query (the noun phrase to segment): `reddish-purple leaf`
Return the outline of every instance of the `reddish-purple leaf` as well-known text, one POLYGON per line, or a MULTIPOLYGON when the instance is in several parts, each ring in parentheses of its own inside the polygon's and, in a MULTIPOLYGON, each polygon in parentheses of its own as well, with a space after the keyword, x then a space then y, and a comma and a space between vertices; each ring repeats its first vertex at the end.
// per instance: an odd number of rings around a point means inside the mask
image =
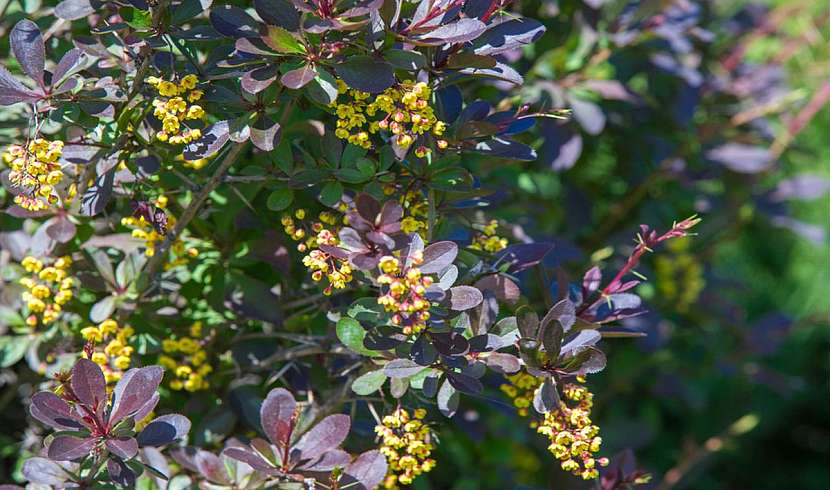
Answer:
MULTIPOLYGON (((377 450, 371 450, 361 454, 350 464, 346 467, 345 474, 358 482, 367 490, 372 490, 382 482, 387 472, 387 465, 386 458, 377 450)), ((359 490, 361 487, 354 487, 359 490)))
POLYGON ((338 467, 344 467, 351 461, 351 456, 345 451, 338 449, 333 449, 325 453, 319 458, 303 465, 303 471, 316 472, 329 472, 338 467))
POLYGON ((110 478, 113 482, 125 488, 133 488, 136 481, 136 474, 122 461, 111 457, 107 462, 107 471, 110 478))
POLYGON ((125 437, 123 438, 119 438, 107 439, 105 442, 107 449, 112 453, 120 458, 127 460, 133 458, 138 452, 139 446, 135 438, 131 437, 125 437))
POLYGON ((67 243, 75 236, 76 230, 75 224, 70 221, 67 215, 62 214, 47 221, 44 225, 48 236, 59 243, 67 243))
POLYGON ((27 19, 22 19, 16 24, 12 30, 9 38, 10 46, 22 69, 28 76, 37 82, 39 86, 44 87, 43 79, 45 58, 45 48, 43 38, 37 25, 33 22, 27 19))
POLYGON ((483 295, 477 288, 470 286, 463 285, 450 288, 448 292, 449 304, 451 310, 458 311, 464 311, 473 308, 481 303, 483 299, 483 295))
POLYGON ((250 127, 250 138, 254 146, 264 151, 271 151, 279 144, 281 137, 281 125, 267 116, 263 115, 250 127))
POLYGON ((508 271, 512 273, 516 273, 536 265, 540 263, 544 258, 553 248, 553 243, 535 242, 537 243, 526 243, 511 245, 497 254, 500 261, 505 261, 511 264, 508 271))
POLYGON ((59 464, 52 460, 40 457, 32 457, 24 462, 23 466, 21 471, 26 480, 32 483, 43 485, 48 485, 57 488, 63 488, 67 480, 70 476, 59 464))
POLYGON ((521 369, 521 365, 519 359, 511 354, 495 352, 490 354, 484 359, 487 366, 495 371, 503 373, 510 374, 517 372, 521 369))
POLYGON ((83 54, 81 50, 77 48, 73 48, 64 54, 55 69, 52 75, 52 85, 54 86, 65 76, 72 73, 75 68, 79 63, 83 54))
POLYGON ((32 396, 30 408, 31 415, 37 420, 53 428, 67 430, 74 430, 81 429, 85 426, 79 422, 68 404, 62 399, 52 392, 42 391, 32 396))
POLYGON ((0 66, 0 105, 6 106, 21 102, 34 102, 41 99, 41 95, 27 88, 2 66, 0 66))
POLYGON ((592 329, 581 330, 577 335, 561 348, 561 356, 572 356, 597 343, 601 338, 599 331, 592 329))
POLYGON ((95 363, 87 359, 80 358, 75 364, 71 372, 71 387, 80 402, 91 407, 97 411, 101 403, 106 401, 107 397, 106 392, 106 381, 103 373, 100 367, 95 363))
POLYGON ((248 449, 236 447, 225 448, 221 455, 247 464, 256 470, 264 472, 268 474, 273 474, 277 472, 276 468, 275 468, 261 457, 248 449))
POLYGON ((213 155, 219 151, 229 139, 230 135, 230 130, 228 121, 220 121, 212 125, 202 132, 201 138, 188 144, 183 153, 184 157, 189 160, 196 160, 208 157, 213 155))
POLYGON ((113 390, 113 405, 110 420, 111 425, 116 423, 125 417, 134 415, 153 398, 163 377, 164 370, 158 366, 129 369, 118 382, 113 390))
POLYGON ((168 414, 156 418, 149 423, 137 436, 138 444, 142 446, 161 446, 186 437, 191 427, 191 421, 186 417, 179 414, 168 414))
POLYGON ((350 87, 362 91, 370 93, 379 93, 390 87, 396 82, 393 67, 384 61, 361 55, 349 57, 342 63, 335 66, 335 70, 338 76, 350 87))
POLYGON ((486 32, 472 43, 474 52, 479 55, 491 56, 513 50, 532 43, 538 39, 546 30, 544 25, 534 19, 524 18, 514 18, 489 27, 486 32))
POLYGON ((281 388, 276 388, 269 392, 260 409, 260 416, 261 424, 265 433, 271 442, 275 444, 285 443, 291 432, 293 427, 296 407, 296 402, 293 396, 288 390, 281 388))
POLYGON ((491 292, 498 300, 510 303, 515 303, 519 298, 521 294, 521 290, 515 282, 504 275, 498 274, 491 274, 477 281, 474 286, 483 292, 491 292))
POLYGON ((160 396, 158 393, 154 393, 133 415, 134 420, 138 421, 142 420, 150 414, 154 409, 159 402, 160 396))
POLYGON ((602 272, 598 266, 594 266, 584 274, 582 284, 583 294, 586 298, 599 289, 602 277, 602 272))
POLYGON ((251 94, 256 94, 270 86, 276 79, 277 73, 276 65, 270 65, 244 73, 241 79, 241 87, 247 92, 251 94))
POLYGON ((64 0, 55 7, 54 12, 57 17, 67 20, 75 20, 87 17, 95 12, 96 7, 93 6, 91 0, 64 0))
POLYGON ((228 477, 225 466, 220 458, 210 452, 202 450, 198 450, 193 459, 195 465, 199 472, 211 482, 228 486, 232 483, 228 477))
POLYGON ((259 37, 258 23, 241 8, 228 5, 222 5, 211 8, 210 19, 211 23, 218 32, 226 36, 235 38, 246 37, 259 37))
POLYGON ((300 14, 288 0, 254 0, 254 8, 262 20, 268 24, 282 27, 290 31, 295 31, 299 29, 300 21, 300 14))
POLYGON ((79 459, 91 454, 93 449, 97 443, 97 438, 91 438, 82 439, 70 436, 59 436, 53 440, 48 449, 48 457, 53 460, 58 461, 69 461, 79 459))
POLYGON ((453 241, 440 241, 431 244, 424 249, 423 253, 424 261, 419 267, 422 273, 427 274, 439 273, 452 264, 458 253, 458 247, 453 241))
POLYGON ((299 68, 289 71, 282 75, 280 80, 282 84, 291 89, 299 89, 306 85, 317 76, 317 72, 313 65, 307 64, 299 68))
POLYGON ((470 18, 462 18, 458 20, 441 26, 436 29, 417 38, 417 41, 421 43, 438 45, 467 42, 474 40, 487 30, 487 26, 478 19, 470 18))
POLYGON ((339 414, 335 414, 325 418, 317 424, 302 436, 293 448, 301 452, 303 458, 315 458, 330 450, 338 447, 345 439, 349 433, 351 421, 349 415, 339 414))
POLYGON ((761 172, 769 168, 772 163, 772 156, 768 149, 758 146, 749 145, 738 143, 727 143, 707 151, 704 155, 707 159, 723 166, 735 172, 744 173, 756 173, 761 172))
POLYGON ((390 378, 406 378, 415 375, 424 369, 424 367, 408 359, 395 359, 386 364, 383 370, 383 373, 390 378))

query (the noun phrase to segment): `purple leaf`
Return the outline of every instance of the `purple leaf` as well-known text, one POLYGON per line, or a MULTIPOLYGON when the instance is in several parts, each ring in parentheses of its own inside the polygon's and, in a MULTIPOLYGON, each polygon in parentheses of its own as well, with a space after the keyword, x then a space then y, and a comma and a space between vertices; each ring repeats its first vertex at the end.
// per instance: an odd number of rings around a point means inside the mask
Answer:
POLYGON ((454 22, 441 26, 436 29, 415 39, 420 43, 439 45, 468 42, 477 38, 487 30, 487 26, 478 19, 470 18, 462 18, 454 22))
POLYGON ((281 128, 280 124, 274 121, 267 116, 262 115, 250 128, 250 138, 253 144, 262 151, 271 151, 279 144, 281 137, 281 128))
POLYGON ((738 143, 727 143, 709 150, 705 153, 705 157, 709 160, 719 164, 735 172, 744 173, 757 173, 768 169, 772 162, 772 157, 768 149, 758 146, 749 145, 738 143))
POLYGON ((260 411, 260 416, 261 424, 265 433, 271 442, 275 444, 285 443, 291 433, 294 423, 294 419, 296 407, 296 402, 293 396, 288 390, 281 388, 277 388, 270 391, 262 404, 260 411))
POLYGON ((135 413, 133 416, 134 420, 140 421, 147 417, 154 409, 159 402, 160 396, 158 393, 154 393, 135 413))
POLYGON ((76 226, 70 221, 66 215, 62 214, 47 221, 44 225, 48 236, 59 243, 67 243, 75 236, 76 230, 76 226))
POLYGON ((80 402, 92 408, 96 412, 101 405, 101 403, 107 401, 106 386, 106 381, 100 367, 95 363, 87 359, 80 358, 74 365, 71 374, 71 387, 80 402))
POLYGON ((228 477, 225 466, 220 458, 209 451, 199 450, 193 458, 193 462, 200 473, 213 483, 230 486, 232 483, 228 477))
POLYGON ((346 61, 335 66, 335 70, 338 76, 350 87, 355 89, 373 94, 379 93, 396 83, 393 67, 384 61, 361 55, 349 57, 346 61))
POLYGON ((201 138, 188 144, 183 153, 184 157, 189 160, 196 160, 211 156, 218 152, 229 139, 230 135, 229 125, 228 121, 220 121, 212 125, 202 132, 201 138))
POLYGON ((490 354, 484 359, 487 366, 495 371, 507 374, 517 373, 521 368, 520 360, 512 354, 495 352, 490 354))
POLYGON ((34 102, 41 99, 41 95, 27 88, 2 66, 0 66, 0 105, 6 106, 21 102, 34 102))
POLYGON ((551 243, 538 242, 534 243, 527 243, 511 245, 497 254, 499 261, 505 261, 511 264, 508 271, 512 273, 516 273, 536 265, 540 263, 544 258, 555 246, 551 243))
POLYGON ((563 171, 572 168, 578 160, 582 152, 583 144, 582 136, 577 132, 570 129, 566 126, 558 124, 547 124, 544 133, 544 142, 539 151, 541 159, 550 165, 551 169, 555 171, 563 171))
POLYGON ((131 437, 125 437, 121 438, 106 439, 105 444, 108 450, 119 458, 127 460, 132 459, 138 452, 139 446, 135 438, 131 437))
POLYGON ((565 298, 554 305, 547 313, 541 321, 541 329, 545 328, 554 321, 558 321, 566 332, 572 327, 576 320, 575 311, 575 306, 573 302, 566 298, 565 298))
POLYGON ((218 32, 228 37, 238 38, 245 37, 259 37, 258 23, 241 8, 226 5, 211 8, 210 19, 211 23, 218 32))
POLYGON ((463 285, 450 288, 448 292, 450 310, 459 311, 464 311, 473 308, 481 303, 483 299, 483 295, 477 288, 470 286, 463 285))
POLYGON ((57 5, 54 10, 55 15, 60 18, 66 20, 75 20, 87 17, 94 13, 96 8, 91 4, 91 0, 64 0, 57 5))
POLYGON ((550 378, 546 377, 540 386, 535 390, 533 402, 534 409, 539 413, 546 413, 558 407, 559 403, 559 397, 555 386, 550 378))
POLYGON ((351 456, 343 450, 337 449, 333 449, 325 453, 319 458, 307 464, 303 465, 302 469, 305 471, 316 472, 329 472, 338 467, 344 467, 351 461, 351 456))
POLYGON ((383 373, 390 378, 406 378, 415 375, 424 369, 424 367, 408 359, 395 359, 386 364, 383 370, 383 373))
POLYGON ((72 73, 72 72, 78 64, 83 54, 81 50, 77 48, 74 48, 65 53, 56 67, 52 76, 52 85, 55 86, 65 76, 72 73))
POLYGON ((53 460, 58 461, 69 461, 79 459, 91 454, 92 450, 96 446, 98 439, 93 437, 82 439, 70 436, 59 436, 53 440, 48 449, 48 457, 53 460))
MULTIPOLYGON (((387 465, 386 458, 377 450, 371 450, 361 454, 350 464, 345 468, 345 474, 363 485, 364 490, 372 490, 382 482, 387 472, 387 465)), ((355 489, 360 490, 360 486, 355 489)))
POLYGON ((277 74, 277 70, 275 65, 270 65, 247 72, 242 76, 240 83, 243 89, 250 94, 256 94, 264 90, 275 81, 277 74))
POLYGON ((113 425, 125 417, 132 416, 142 408, 155 394, 162 379, 164 371, 159 365, 141 368, 134 368, 127 371, 118 382, 114 389, 112 410, 109 423, 113 425))
POLYGON ((534 19, 521 18, 508 20, 499 24, 490 26, 485 33, 475 40, 473 47, 474 52, 479 55, 491 56, 513 50, 532 43, 544 34, 546 27, 534 19))
POLYGON ((300 16, 298 11, 286 0, 254 0, 254 6, 256 11, 262 20, 270 25, 280 26, 290 31, 295 31, 299 29, 300 23, 300 16))
POLYGON ((349 415, 339 414, 335 414, 325 418, 317 424, 302 436, 293 448, 301 452, 303 458, 315 458, 330 450, 338 447, 345 439, 349 433, 351 421, 349 415))
POLYGON ((256 470, 264 472, 268 474, 273 474, 277 472, 276 468, 261 457, 248 449, 235 447, 223 449, 222 455, 231 459, 237 460, 247 464, 256 470))
POLYGON ((811 200, 818 199, 825 195, 830 187, 830 180, 818 175, 802 174, 780 182, 770 196, 772 200, 778 202, 791 199, 800 200, 811 200))
POLYGON ((9 42, 15 57, 20 64, 23 71, 31 78, 37 82, 39 86, 44 87, 43 79, 45 58, 45 48, 43 38, 37 25, 33 22, 27 19, 21 19, 14 27, 11 32, 9 42))
POLYGON ((602 277, 602 272, 598 266, 594 266, 585 273, 582 283, 583 295, 586 298, 599 289, 602 277))
POLYGON ((477 379, 471 376, 465 374, 452 372, 447 372, 447 377, 450 384, 456 389, 463 392, 473 394, 480 393, 483 389, 482 383, 477 379))
POLYGON ((452 264, 458 253, 458 247, 453 241, 439 241, 431 244, 424 249, 423 254, 424 258, 423 262, 419 267, 422 273, 427 274, 439 273, 452 264))
POLYGON ((161 446, 186 437, 191 427, 191 421, 186 417, 179 414, 169 414, 158 417, 150 422, 137 436, 138 444, 142 446, 161 446))
POLYGON ((104 210, 112 195, 115 174, 115 170, 110 170, 97 177, 93 185, 89 187, 81 197, 81 215, 86 216, 95 216, 104 210))
POLYGON ((30 412, 33 417, 46 425, 57 429, 70 430, 84 429, 84 425, 79 422, 68 404, 52 392, 42 391, 32 396, 30 408, 30 412))
POLYGON ((282 75, 280 79, 281 83, 287 87, 295 90, 303 87, 313 80, 317 76, 317 72, 314 66, 309 64, 307 64, 299 68, 289 71, 282 75))
POLYGON ((592 102, 582 99, 574 97, 569 97, 570 106, 573 111, 573 117, 582 127, 584 131, 591 135, 597 135, 602 132, 605 126, 606 119, 605 115, 599 106, 592 102))
POLYGON ((70 476, 59 464, 49 459, 38 457, 32 457, 24 462, 22 469, 22 474, 29 482, 42 485, 49 485, 58 488, 63 488, 67 480, 70 476))
POLYGON ((111 457, 107 462, 107 469, 109 477, 115 483, 126 488, 133 488, 136 480, 136 475, 124 462, 111 457))
POLYGON ((581 330, 575 337, 562 347, 560 352, 562 356, 573 356, 585 349, 594 345, 600 340, 601 336, 598 330, 591 329, 586 330, 581 330))

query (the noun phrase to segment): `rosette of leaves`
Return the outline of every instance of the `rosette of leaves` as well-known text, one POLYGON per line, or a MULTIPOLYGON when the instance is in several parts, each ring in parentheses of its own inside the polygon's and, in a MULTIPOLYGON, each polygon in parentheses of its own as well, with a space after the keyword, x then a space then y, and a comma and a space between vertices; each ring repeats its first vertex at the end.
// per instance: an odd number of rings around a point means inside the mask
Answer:
MULTIPOLYGON (((249 465, 237 459, 231 458, 224 454, 217 455, 209 451, 195 447, 176 448, 170 453, 174 460, 187 470, 195 474, 200 481, 200 488, 246 490, 260 489, 268 478, 267 474, 256 471, 249 465)), ((225 449, 232 448, 244 449, 245 445, 236 439, 232 438, 225 442, 225 449)))
POLYGON ((282 388, 276 388, 269 392, 260 409, 260 422, 267 439, 255 438, 246 446, 225 447, 221 456, 242 462, 280 484, 279 488, 317 488, 316 481, 331 488, 341 488, 372 489, 381 482, 387 471, 386 459, 378 450, 371 450, 354 457, 340 448, 350 430, 351 420, 348 415, 341 414, 329 415, 318 422, 314 422, 305 430, 301 430, 301 419, 296 400, 290 392, 282 388))
POLYGON ((145 468, 153 474, 164 476, 157 469, 136 459, 140 447, 157 447, 167 445, 186 436, 191 424, 187 418, 178 414, 163 415, 152 420, 139 432, 135 431, 136 422, 143 420, 153 411, 159 400, 158 388, 163 376, 163 369, 157 366, 129 369, 115 386, 110 396, 107 392, 104 374, 98 365, 86 359, 79 359, 71 370, 71 378, 61 386, 61 396, 49 391, 42 391, 32 397, 30 412, 33 418, 56 430, 47 440, 47 458, 53 462, 77 462, 86 474, 70 473, 70 480, 77 483, 97 481, 101 478, 99 471, 106 465, 107 478, 117 485, 130 486, 145 468))

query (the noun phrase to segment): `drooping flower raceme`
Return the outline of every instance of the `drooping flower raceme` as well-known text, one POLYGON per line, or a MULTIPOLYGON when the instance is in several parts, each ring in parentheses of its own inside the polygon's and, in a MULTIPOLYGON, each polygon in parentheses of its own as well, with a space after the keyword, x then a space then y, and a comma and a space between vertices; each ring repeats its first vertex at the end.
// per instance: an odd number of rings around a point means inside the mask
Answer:
POLYGON ((434 282, 433 277, 422 273, 418 267, 423 261, 423 253, 419 252, 410 258, 410 264, 406 264, 394 256, 385 256, 380 259, 379 267, 381 274, 376 281, 382 286, 382 294, 378 299, 378 304, 382 305, 388 313, 392 313, 391 323, 400 327, 405 335, 411 335, 419 333, 425 329, 430 316, 430 301, 426 297, 426 291, 434 282))
POLYGON ((59 197, 54 188, 63 181, 64 175, 59 162, 63 149, 64 143, 59 140, 49 142, 41 137, 30 141, 26 146, 16 145, 11 145, 3 155, 3 161, 10 167, 9 180, 14 187, 18 188, 22 191, 14 199, 15 204, 29 211, 42 211, 59 202, 59 197))
MULTIPOLYGON (((415 151, 417 156, 424 157, 430 151, 422 137, 429 134, 441 138, 446 128, 446 124, 437 118, 429 102, 432 92, 428 85, 423 82, 404 81, 375 96, 365 92, 348 88, 344 82, 338 80, 338 91, 340 95, 332 105, 338 118, 335 134, 338 138, 346 140, 350 143, 367 149, 372 147, 371 135, 381 132, 389 133, 397 145, 403 148, 408 148, 417 142, 421 142, 415 151)), ((440 149, 447 148, 447 141, 438 138, 435 144, 440 149)))
POLYGON ((176 338, 167 338, 162 341, 163 354, 159 358, 159 364, 172 372, 173 376, 169 383, 170 388, 177 391, 184 390, 191 392, 208 389, 210 384, 206 377, 213 372, 213 368, 208 361, 208 355, 205 349, 204 329, 202 321, 196 321, 189 327, 189 335, 176 338))
POLYGON ((191 74, 183 77, 178 83, 161 79, 157 77, 148 77, 146 81, 157 90, 158 96, 152 102, 154 109, 153 114, 162 124, 162 130, 156 133, 156 138, 160 141, 168 142, 172 144, 185 144, 201 137, 201 132, 199 128, 188 126, 191 122, 204 120, 206 114, 203 108, 196 103, 203 97, 204 91, 197 89, 198 79, 195 75, 191 74))
POLYGON ((84 350, 82 355, 88 358, 101 367, 108 385, 117 382, 132 363, 132 356, 135 349, 130 343, 135 332, 131 326, 120 326, 114 319, 108 319, 95 326, 89 326, 81 329, 81 334, 88 343, 89 348, 84 350))
POLYGON ((436 463, 430 456, 433 448, 431 431, 429 427, 423 420, 426 415, 425 409, 415 409, 411 415, 405 408, 399 408, 391 414, 383 417, 382 424, 375 427, 375 431, 382 441, 381 452, 386 458, 389 466, 389 470, 382 487, 389 490, 397 489, 402 485, 410 485, 417 476, 432 470, 436 463))
POLYGON ((22 293, 21 298, 27 311, 26 322, 31 328, 40 324, 49 325, 58 319, 65 305, 73 298, 73 291, 76 284, 75 279, 68 274, 72 261, 70 257, 66 256, 50 261, 41 260, 27 255, 20 264, 29 275, 21 278, 18 282, 27 289, 22 293))
POLYGON ((560 400, 560 407, 545 414, 544 420, 539 424, 537 431, 549 438, 551 442, 548 449, 560 462, 562 469, 587 480, 598 478, 599 474, 597 467, 606 466, 610 461, 606 458, 595 458, 595 454, 599 452, 602 440, 598 435, 600 428, 592 423, 591 414, 593 394, 584 386, 576 383, 568 383, 563 388, 564 400, 560 400))

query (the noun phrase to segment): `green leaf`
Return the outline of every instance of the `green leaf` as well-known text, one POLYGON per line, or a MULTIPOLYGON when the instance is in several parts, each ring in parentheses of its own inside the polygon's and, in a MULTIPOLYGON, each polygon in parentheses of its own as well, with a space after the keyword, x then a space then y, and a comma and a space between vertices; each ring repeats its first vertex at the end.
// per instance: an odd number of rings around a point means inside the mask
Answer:
POLYGON ((13 365, 23 358, 32 341, 32 338, 28 336, 0 336, 0 367, 5 368, 13 365))
POLYGON ((94 323, 99 323, 110 318, 115 309, 117 296, 109 295, 97 302, 92 308, 90 312, 90 320, 94 323))
POLYGON ((336 181, 326 183, 323 187, 319 198, 320 202, 327 206, 333 206, 341 199, 343 192, 343 185, 336 181))
POLYGON ((304 46, 287 30, 281 27, 268 25, 268 34, 262 38, 266 45, 278 52, 286 54, 305 54, 306 50, 304 46))
POLYGON ((121 16, 127 24, 137 30, 148 30, 152 24, 152 14, 149 10, 145 11, 129 7, 131 8, 124 8, 120 9, 120 14, 121 16))
POLYGON ((352 385, 352 389, 357 395, 366 396, 372 394, 381 388, 385 382, 387 378, 382 369, 368 372, 355 379, 352 385))
POLYGON ((375 351, 370 350, 365 347, 363 341, 366 335, 365 329, 355 320, 351 318, 345 317, 339 320, 336 326, 336 331, 338 339, 346 346, 357 353, 364 355, 371 356, 375 354, 375 351))
POLYGON ((294 197, 294 191, 288 187, 274 190, 268 197, 266 205, 271 211, 281 211, 289 207, 293 201, 294 197))
POLYGON ((371 175, 368 176, 363 172, 357 169, 351 168, 344 168, 336 171, 334 173, 337 179, 344 182, 351 184, 359 184, 365 182, 371 178, 371 175))

